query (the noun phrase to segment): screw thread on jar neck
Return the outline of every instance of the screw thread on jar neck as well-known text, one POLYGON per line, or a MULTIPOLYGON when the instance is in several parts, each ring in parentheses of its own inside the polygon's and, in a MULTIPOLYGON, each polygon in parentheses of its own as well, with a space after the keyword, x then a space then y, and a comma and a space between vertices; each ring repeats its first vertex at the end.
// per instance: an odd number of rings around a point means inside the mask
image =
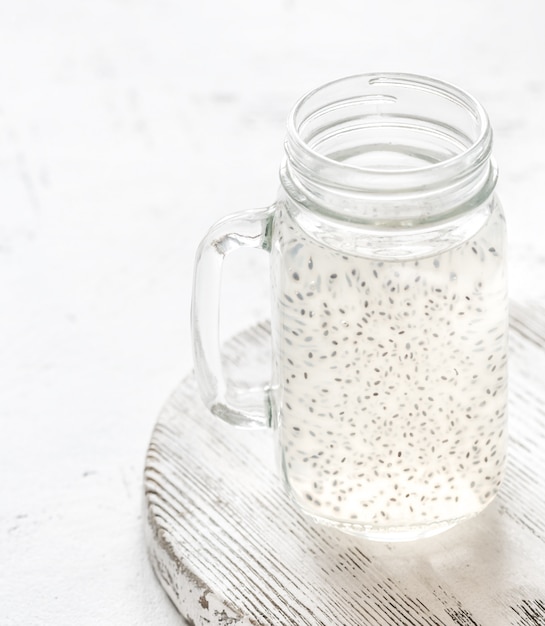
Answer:
POLYGON ((301 98, 289 115, 287 139, 285 144, 286 158, 281 171, 282 183, 288 194, 299 204, 310 210, 346 221, 384 227, 414 226, 449 219, 480 205, 490 196, 496 184, 497 172, 491 158, 492 132, 488 117, 482 106, 468 94, 447 83, 417 75, 385 73, 361 75, 343 78, 318 88, 301 98))

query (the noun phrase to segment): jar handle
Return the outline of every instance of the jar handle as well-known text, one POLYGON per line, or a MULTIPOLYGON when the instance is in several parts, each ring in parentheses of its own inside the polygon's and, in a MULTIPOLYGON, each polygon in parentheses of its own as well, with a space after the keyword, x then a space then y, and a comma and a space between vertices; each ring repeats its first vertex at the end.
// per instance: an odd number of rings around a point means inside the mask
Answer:
POLYGON ((275 206, 241 212, 224 218, 213 225, 201 242, 196 254, 191 315, 192 334, 195 374, 201 397, 211 412, 232 425, 250 428, 260 428, 270 426, 270 415, 265 388, 242 388, 225 378, 222 366, 219 338, 220 298, 223 263, 228 254, 243 247, 270 251, 270 235, 272 219, 275 206))

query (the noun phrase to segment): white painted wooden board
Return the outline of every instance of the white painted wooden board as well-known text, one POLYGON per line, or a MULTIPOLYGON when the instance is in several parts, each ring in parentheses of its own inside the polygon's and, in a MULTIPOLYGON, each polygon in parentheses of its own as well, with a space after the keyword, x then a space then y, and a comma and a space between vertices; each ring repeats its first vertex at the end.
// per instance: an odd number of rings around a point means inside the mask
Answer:
MULTIPOLYGON (((504 486, 494 503, 481 515, 441 535, 416 542, 401 544, 377 544, 309 523, 285 496, 276 470, 272 433, 265 431, 245 431, 233 428, 210 415, 199 399, 194 378, 190 375, 180 384, 163 409, 153 433, 145 467, 146 534, 149 554, 157 577, 181 614, 194 625, 313 626, 503 626, 545 625, 545 386, 539 383, 545 369, 545 308, 541 303, 511 303, 511 336, 510 455, 504 486)), ((269 334, 266 323, 239 334, 225 346, 226 366, 251 385, 267 372, 269 334)))

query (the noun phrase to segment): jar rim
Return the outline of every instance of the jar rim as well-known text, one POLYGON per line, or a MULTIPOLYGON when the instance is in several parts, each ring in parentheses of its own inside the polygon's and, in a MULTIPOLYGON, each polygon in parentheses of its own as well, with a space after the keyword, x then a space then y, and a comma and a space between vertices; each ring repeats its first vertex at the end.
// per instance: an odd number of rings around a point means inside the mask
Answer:
POLYGON ((398 72, 380 72, 349 75, 323 84, 307 92, 294 105, 288 117, 286 151, 313 161, 319 167, 335 168, 340 172, 365 175, 386 180, 398 177, 432 174, 437 174, 441 171, 450 170, 466 163, 479 166, 490 157, 492 145, 492 131, 488 115, 479 101, 462 89, 450 83, 423 75, 398 72), (302 123, 309 117, 302 110, 319 96, 328 90, 332 91, 351 82, 366 83, 370 85, 391 85, 399 87, 409 87, 415 90, 426 91, 436 96, 440 96, 457 104, 468 112, 477 124, 478 134, 467 147, 450 157, 436 162, 417 167, 405 167, 386 169, 356 165, 336 160, 319 152, 305 141, 300 131, 302 123))

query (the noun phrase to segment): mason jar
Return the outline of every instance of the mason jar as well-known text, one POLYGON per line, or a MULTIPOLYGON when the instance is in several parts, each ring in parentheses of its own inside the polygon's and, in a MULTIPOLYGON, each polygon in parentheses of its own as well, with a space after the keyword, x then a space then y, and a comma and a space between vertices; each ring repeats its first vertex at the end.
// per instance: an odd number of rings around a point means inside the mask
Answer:
POLYGON ((271 426, 277 442, 280 473, 292 501, 313 521, 378 540, 390 541, 414 539, 438 533, 482 511, 498 492, 504 467, 506 443, 508 305, 505 256, 505 219, 495 192, 497 170, 491 157, 492 131, 486 112, 474 98, 454 86, 431 78, 406 74, 377 73, 343 78, 317 88, 299 100, 289 116, 278 198, 272 206, 231 216, 215 225, 204 239, 197 254, 192 315, 196 373, 204 401, 216 415, 242 426, 271 426), (217 335, 220 267, 225 255, 244 245, 270 252, 272 361, 270 381, 263 390, 245 391, 223 377, 217 335))

